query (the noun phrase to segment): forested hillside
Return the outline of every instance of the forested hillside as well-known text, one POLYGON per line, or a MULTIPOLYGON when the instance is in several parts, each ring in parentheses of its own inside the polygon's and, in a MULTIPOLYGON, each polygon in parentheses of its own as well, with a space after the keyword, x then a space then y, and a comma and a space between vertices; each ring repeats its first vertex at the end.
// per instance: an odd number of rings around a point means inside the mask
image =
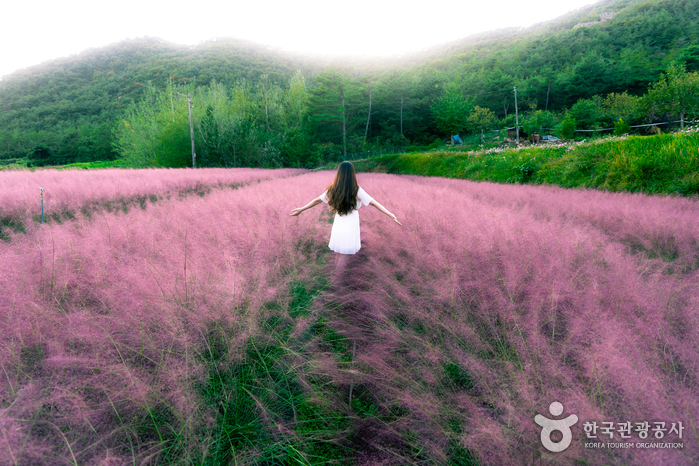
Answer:
POLYGON ((230 84, 240 79, 256 80, 264 73, 274 81, 285 81, 298 69, 313 70, 312 62, 305 63, 300 57, 285 56, 255 44, 236 40, 214 40, 192 47, 177 46, 155 38, 143 38, 118 43, 104 48, 87 50, 81 54, 45 63, 4 77, 0 84, 0 158, 12 158, 28 156, 37 145, 45 146, 54 154, 69 161, 108 160, 117 156, 112 146, 114 125, 122 117, 129 106, 142 99, 145 87, 149 82, 162 89, 170 77, 176 83, 196 86, 208 85, 212 80, 230 84))
POLYGON ((426 62, 422 67, 437 69, 439 74, 447 75, 465 95, 475 97, 477 105, 486 106, 504 114, 511 99, 512 87, 517 86, 523 105, 536 105, 541 109, 560 109, 573 104, 579 99, 614 92, 626 91, 638 96, 647 90, 648 83, 657 80, 659 75, 672 62, 686 62, 689 71, 699 71, 699 2, 692 0, 667 0, 655 1, 617 0, 604 1, 538 27, 513 33, 506 37, 453 47, 446 56, 426 62), (600 21, 600 13, 615 13, 613 19, 588 27, 573 28, 580 23, 600 21))
MULTIPOLYGON (((128 158, 136 165, 182 166, 191 163, 186 93, 194 95, 195 140, 204 165, 311 166, 355 152, 388 146, 426 146, 440 143, 453 134, 513 126, 515 105, 513 87, 517 87, 520 124, 527 130, 548 127, 569 135, 577 129, 663 121, 682 113, 638 101, 671 65, 686 64, 682 71, 690 74, 699 70, 699 0, 607 0, 524 30, 506 29, 473 36, 403 58, 342 61, 316 57, 293 56, 241 41, 227 40, 212 41, 192 47, 179 47, 154 38, 127 41, 18 72, 0 81, 0 159, 28 158, 43 164, 128 158), (610 18, 600 22, 603 12, 610 18)), ((694 117, 695 107, 682 111, 685 117, 694 117)))

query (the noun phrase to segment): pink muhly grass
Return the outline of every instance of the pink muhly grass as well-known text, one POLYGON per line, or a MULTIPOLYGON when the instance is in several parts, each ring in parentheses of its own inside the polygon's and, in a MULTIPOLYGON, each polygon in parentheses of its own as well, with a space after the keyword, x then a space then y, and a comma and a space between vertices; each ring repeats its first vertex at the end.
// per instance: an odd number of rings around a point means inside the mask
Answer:
MULTIPOLYGON (((360 185, 404 222, 401 228, 372 207, 360 209, 362 247, 313 305, 312 314, 298 318, 292 333, 301 338, 320 315, 345 340, 351 359, 338 359, 318 335, 311 340, 295 369, 313 399, 351 417, 359 464, 448 463, 456 447, 469 451, 483 464, 526 464, 577 459, 600 464, 690 464, 699 454, 694 426, 699 420, 697 382, 699 345, 696 201, 532 186, 507 186, 445 179, 358 174, 360 185), (582 423, 587 422, 684 422, 684 450, 585 450, 582 423), (537 412, 548 417, 548 405, 555 400, 581 419, 573 428, 574 443, 562 454, 549 454, 539 443, 540 428, 532 421, 537 412), (333 383, 333 393, 315 393, 310 380, 320 376, 333 383), (357 407, 373 405, 372 415, 356 415, 357 407)), ((69 445, 79 462, 141 461, 158 453, 158 445, 130 434, 146 412, 168 406, 179 425, 206 432, 214 422, 194 389, 207 375, 201 357, 213 324, 227 332, 227 365, 236 361, 250 338, 269 338, 260 324, 268 301, 286 301, 289 283, 313 279, 318 270, 303 243, 327 245, 331 228, 325 205, 289 218, 290 210, 321 194, 332 178, 332 172, 320 172, 165 202, 125 213, 106 213, 60 225, 50 224, 0 245, 1 320, 14 323, 0 334, 0 359, 3 369, 0 448, 11 462, 49 464, 56 458, 70 458, 69 445), (29 426, 19 419, 36 419, 71 428, 67 445, 57 431, 29 426), (134 442, 131 453, 114 449, 128 438, 134 442)), ((190 455, 207 447, 191 432, 190 455)), ((333 259, 324 273, 332 277, 333 259)))
POLYGON ((451 180, 359 174, 360 185, 405 221, 403 228, 395 228, 376 211, 361 215, 363 248, 351 262, 327 303, 338 311, 331 324, 357 345, 356 365, 366 376, 353 379, 368 384, 384 404, 399 402, 410 407, 410 418, 431 419, 412 426, 432 441, 433 454, 438 457, 447 439, 435 437, 449 411, 461 421, 463 431, 456 439, 476 454, 484 464, 531 463, 541 455, 550 458, 537 440, 541 429, 532 422, 536 413, 547 415, 551 401, 562 401, 566 413, 576 413, 582 421, 572 429, 579 440, 560 456, 617 464, 651 464, 659 459, 678 464, 689 463, 699 452, 694 433, 689 433, 699 414, 696 374, 699 370, 696 312, 699 293, 697 270, 697 202, 685 199, 659 198, 523 186, 507 186, 451 180), (683 422, 685 450, 594 451, 583 448, 583 421, 683 422), (449 386, 443 364, 455 363, 469 374, 454 391, 441 392, 441 405, 417 403, 433 392, 436 379, 449 386), (678 245, 669 256, 663 250, 678 245), (470 406, 462 406, 465 392, 470 406))
POLYGON ((83 170, 79 169, 63 170, 50 169, 33 171, 21 170, 0 172, 0 218, 6 217, 24 221, 40 215, 40 197, 39 186, 44 188, 44 205, 46 216, 69 211, 76 215, 82 207, 90 207, 111 201, 124 202, 135 205, 139 199, 151 196, 162 198, 193 190, 203 191, 209 189, 244 184, 259 180, 266 180, 295 175, 304 171, 296 169, 282 169, 276 170, 245 168, 235 169, 205 168, 196 170, 188 169, 149 169, 137 170, 123 169, 83 170))
MULTIPOLYGON (((298 266, 304 259, 297 246, 298 242, 319 240, 317 227, 319 211, 299 219, 288 217, 292 207, 309 196, 308 180, 295 177, 280 183, 257 183, 235 191, 219 190, 207 196, 160 202, 146 211, 139 209, 126 213, 109 213, 60 225, 49 224, 9 243, 0 244, 0 288, 9 292, 0 293, 0 320, 10 323, 0 335, 0 360, 4 369, 0 392, 4 401, 0 422, 3 428, 20 433, 0 438, 0 450, 16 452, 19 463, 47 464, 70 453, 53 432, 39 437, 19 419, 32 419, 41 414, 51 423, 81 434, 68 440, 79 462, 99 462, 107 447, 114 454, 134 426, 147 412, 167 406, 182 426, 201 423, 206 416, 194 388, 206 377, 201 357, 212 322, 233 332, 229 350, 232 356, 256 333, 261 308, 269 299, 285 299, 289 281, 310 277, 298 266), (25 389, 32 385, 39 387, 32 392, 25 389), (104 447, 92 448, 96 441, 104 447)), ((160 451, 133 439, 135 450, 120 460, 142 459, 160 451)), ((321 183, 312 193, 319 195, 325 187, 321 183)))
POLYGON ((622 193, 611 193, 594 190, 572 190, 549 186, 533 186, 501 185, 485 183, 475 184, 465 184, 457 180, 437 179, 442 186, 449 186, 476 199, 522 211, 539 219, 560 218, 564 220, 598 228, 612 240, 620 242, 631 249, 632 253, 642 252, 663 259, 674 258, 679 259, 675 267, 697 267, 696 261, 699 256, 699 239, 697 214, 699 209, 696 201, 691 199, 622 193))

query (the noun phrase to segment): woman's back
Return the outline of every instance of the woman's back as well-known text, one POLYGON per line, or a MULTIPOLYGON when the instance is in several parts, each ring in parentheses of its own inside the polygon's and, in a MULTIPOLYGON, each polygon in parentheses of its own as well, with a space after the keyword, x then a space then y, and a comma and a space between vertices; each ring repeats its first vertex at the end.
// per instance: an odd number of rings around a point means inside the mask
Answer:
POLYGON ((321 203, 327 203, 335 214, 329 245, 330 249, 341 254, 355 254, 361 247, 359 218, 358 209, 365 205, 372 205, 401 225, 395 216, 377 202, 363 189, 358 185, 354 168, 350 162, 343 162, 338 168, 335 179, 319 197, 313 200, 303 207, 294 209, 290 215, 296 216, 305 210, 321 203))

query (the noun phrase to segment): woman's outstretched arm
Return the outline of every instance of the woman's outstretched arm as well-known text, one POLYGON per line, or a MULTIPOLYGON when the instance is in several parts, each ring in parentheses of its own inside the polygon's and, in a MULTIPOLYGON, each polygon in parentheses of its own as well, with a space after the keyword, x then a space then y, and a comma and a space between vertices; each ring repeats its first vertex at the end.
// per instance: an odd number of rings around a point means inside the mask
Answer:
POLYGON ((402 225, 397 219, 395 215, 390 212, 386 209, 379 203, 375 200, 373 198, 369 205, 372 205, 385 214, 391 218, 397 223, 402 226, 402 225))
POLYGON ((302 212, 305 210, 309 209, 323 202, 320 198, 315 198, 306 205, 302 207, 293 209, 291 213, 291 216, 297 216, 302 212))

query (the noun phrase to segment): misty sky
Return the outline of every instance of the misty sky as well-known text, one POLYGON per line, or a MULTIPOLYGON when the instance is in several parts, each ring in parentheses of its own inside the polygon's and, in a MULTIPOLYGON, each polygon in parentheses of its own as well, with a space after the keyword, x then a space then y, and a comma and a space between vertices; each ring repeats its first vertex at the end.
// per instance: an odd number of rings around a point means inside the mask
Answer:
POLYGON ((558 17, 567 12, 596 2, 596 0, 531 0, 527 1, 493 0, 476 2, 445 0, 412 2, 408 1, 356 0, 345 2, 322 0, 273 0, 221 1, 205 0, 177 2, 121 0, 110 2, 78 0, 23 0, 7 2, 2 11, 3 25, 0 29, 0 76, 52 59, 79 53, 88 48, 103 46, 126 39, 146 36, 157 37, 179 44, 192 44, 216 37, 235 37, 299 52, 340 55, 391 55, 409 52, 465 37, 474 33, 512 26, 524 27, 558 17))

